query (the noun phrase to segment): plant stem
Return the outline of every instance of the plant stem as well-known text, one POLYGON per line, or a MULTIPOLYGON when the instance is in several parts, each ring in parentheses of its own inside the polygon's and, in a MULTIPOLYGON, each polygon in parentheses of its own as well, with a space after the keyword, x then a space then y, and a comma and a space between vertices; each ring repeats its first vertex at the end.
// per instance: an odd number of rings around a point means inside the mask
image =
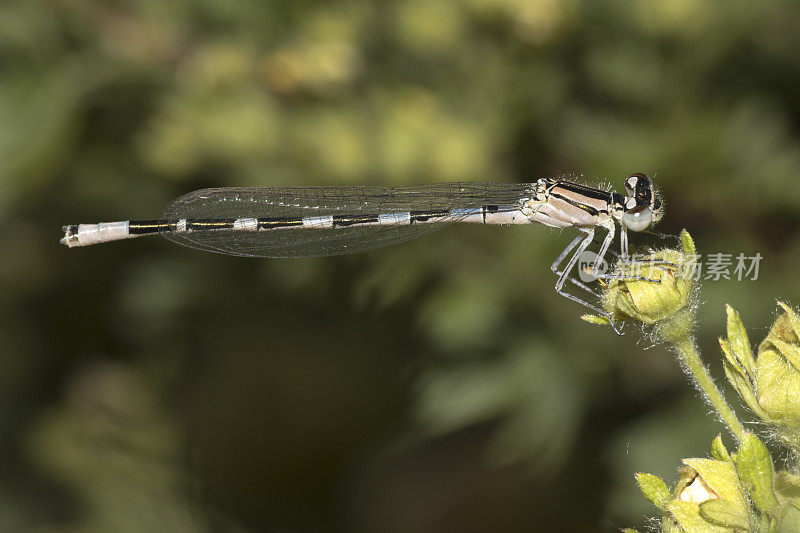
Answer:
POLYGON ((696 384, 707 400, 716 410, 739 442, 740 441, 745 430, 735 413, 726 402, 722 394, 714 383, 701 359, 693 338, 689 335, 673 343, 683 363, 694 379, 696 384))

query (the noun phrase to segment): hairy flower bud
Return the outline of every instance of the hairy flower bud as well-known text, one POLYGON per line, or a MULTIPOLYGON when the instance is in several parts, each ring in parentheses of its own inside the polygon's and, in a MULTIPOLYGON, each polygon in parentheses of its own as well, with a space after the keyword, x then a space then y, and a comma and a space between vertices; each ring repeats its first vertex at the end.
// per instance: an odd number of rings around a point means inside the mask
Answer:
POLYGON ((796 443, 800 440, 800 317, 787 305, 779 303, 783 310, 773 325, 768 335, 758 348, 755 369, 755 393, 759 405, 768 416, 768 421, 777 425, 779 431, 796 443))
POLYGON ((675 490, 670 493, 663 481, 651 474, 637 474, 636 478, 643 493, 647 499, 659 507, 663 514, 661 532, 705 531, 718 532, 728 532, 741 531, 749 527, 750 509, 734 465, 731 461, 699 458, 683 459, 684 466, 681 470, 675 490))
MULTIPOLYGON (((612 280, 604 291, 602 301, 604 309, 614 321, 634 320, 649 326, 653 326, 653 332, 658 341, 673 341, 687 336, 694 327, 694 303, 693 276, 690 270, 694 266, 695 254, 694 243, 686 230, 681 233, 682 250, 668 249, 661 250, 629 262, 621 262, 614 274, 621 278, 612 280)), ((601 323, 602 317, 589 316, 584 318, 592 322, 601 323)))
POLYGON ((676 522, 680 527, 679 531, 712 531, 727 532, 740 531, 749 525, 749 507, 734 466, 732 462, 699 458, 692 458, 681 461, 686 465, 681 471, 673 500, 668 503, 665 509, 670 516, 664 519, 672 523, 676 522))
POLYGON ((662 511, 661 529, 663 533, 693 532, 697 531, 723 533, 752 531, 751 526, 763 522, 773 527, 794 524, 784 511, 793 505, 789 502, 780 504, 773 490, 773 468, 766 447, 754 434, 744 433, 742 442, 736 454, 729 454, 718 434, 711 447, 711 458, 685 458, 675 487, 671 492, 661 479, 651 474, 637 474, 636 478, 644 497, 662 511))
POLYGON ((725 360, 725 371, 729 380, 749 406, 763 421, 771 426, 778 437, 800 454, 800 317, 787 305, 779 302, 782 312, 772 326, 769 333, 759 346, 755 358, 752 353, 746 333, 738 315, 732 308, 728 307, 728 337, 720 340, 725 360))

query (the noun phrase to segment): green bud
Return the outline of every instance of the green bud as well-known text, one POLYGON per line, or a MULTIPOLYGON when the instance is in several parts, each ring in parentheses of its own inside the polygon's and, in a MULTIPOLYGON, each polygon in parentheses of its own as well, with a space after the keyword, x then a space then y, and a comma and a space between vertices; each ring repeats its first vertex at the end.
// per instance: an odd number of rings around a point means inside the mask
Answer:
POLYGON ((734 464, 728 461, 721 461, 713 459, 699 458, 689 458, 682 461, 688 468, 684 469, 685 475, 689 476, 695 474, 694 478, 684 486, 676 489, 676 499, 701 503, 709 499, 717 498, 725 500, 747 515, 748 506, 734 464))
POLYGON ((745 401, 752 411, 763 419, 768 419, 767 415, 760 406, 754 390, 754 382, 756 378, 756 364, 746 331, 739 315, 730 305, 726 305, 727 319, 727 338, 719 338, 720 347, 724 357, 724 368, 727 379, 745 401))
MULTIPOLYGON (((649 501, 657 506, 663 513, 661 527, 662 533, 681 533, 698 531, 739 533, 751 531, 751 524, 757 524, 762 517, 754 514, 736 463, 722 442, 719 434, 712 443, 711 452, 713 459, 701 458, 690 458, 682 460, 684 467, 680 470, 678 481, 673 491, 669 491, 661 479, 651 474, 637 474, 636 479, 642 492, 649 501)), ((747 433, 748 444, 739 450, 747 457, 741 461, 752 467, 764 467, 762 453, 765 449, 755 436, 747 433)), ((763 485, 768 482, 756 475, 750 485, 763 485)), ((794 480, 787 480, 787 486, 794 480)))
POLYGON ((773 424, 781 436, 794 445, 800 442, 800 319, 794 311, 783 303, 779 303, 783 311, 773 325, 769 333, 758 349, 755 370, 755 394, 759 405, 767 417, 765 421, 773 424))
POLYGON ((731 462, 732 460, 729 453, 722 440, 721 434, 718 434, 712 442, 711 451, 712 458, 721 461, 731 462))
POLYGON ((736 364, 749 378, 755 373, 755 363, 749 339, 742 321, 738 313, 730 305, 726 305, 727 323, 727 343, 732 359, 732 363, 736 364))
MULTIPOLYGON (((633 320, 653 327, 654 334, 659 340, 668 341, 686 337, 694 327, 694 305, 693 276, 687 272, 687 267, 692 265, 695 258, 694 245, 688 233, 684 230, 681 235, 683 245, 682 250, 670 249, 660 250, 648 255, 634 263, 621 263, 614 273, 625 278, 610 281, 603 295, 602 304, 614 321, 633 320)), ((603 318, 587 316, 583 319, 596 323, 602 323, 603 318)))
POLYGON ((728 305, 728 337, 719 341, 724 358, 724 370, 729 381, 755 414, 771 427, 775 435, 785 444, 792 448, 796 454, 800 454, 800 317, 786 304, 778 302, 782 310, 767 336, 759 346, 754 358, 746 332, 737 312, 728 305))
POLYGON ((670 492, 665 482, 655 475, 647 473, 637 473, 635 477, 641 492, 647 500, 660 509, 663 510, 671 498, 670 492))
POLYGON ((662 531, 684 531, 739 532, 749 530, 750 516, 750 509, 733 463, 714 459, 692 458, 683 460, 685 467, 680 471, 679 479, 672 498, 664 507, 665 515, 662 521, 662 531))

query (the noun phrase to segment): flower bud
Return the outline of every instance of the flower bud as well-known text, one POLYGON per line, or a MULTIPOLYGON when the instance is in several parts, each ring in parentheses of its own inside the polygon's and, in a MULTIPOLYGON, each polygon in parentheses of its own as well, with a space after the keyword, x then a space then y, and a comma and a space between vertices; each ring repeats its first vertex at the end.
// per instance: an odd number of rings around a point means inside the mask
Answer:
MULTIPOLYGON (((694 327, 694 305, 693 276, 687 273, 687 266, 693 266, 696 255, 693 242, 685 229, 681 235, 683 250, 666 249, 658 251, 632 262, 619 264, 615 274, 623 277, 611 281, 604 292, 602 300, 604 309, 614 321, 623 320, 634 320, 654 327, 654 334, 659 341, 670 341, 687 336, 694 327)), ((591 321, 597 323, 601 317, 586 317, 591 321)))
POLYGON ((778 304, 784 309, 773 325, 768 335, 758 348, 755 367, 755 394, 759 405, 768 417, 767 421, 777 425, 776 429, 794 443, 800 442, 800 319, 794 311, 782 302, 778 304))
POLYGON ((726 532, 739 531, 749 527, 749 506, 745 497, 734 465, 730 462, 711 459, 694 458, 682 460, 685 466, 680 473, 674 499, 667 504, 666 510, 670 518, 680 526, 682 531, 713 531, 726 532))
POLYGON ((725 372, 729 380, 756 415, 772 427, 777 436, 796 451, 800 453, 800 318, 788 305, 778 302, 783 311, 778 317, 764 341, 759 345, 756 357, 752 354, 744 327, 737 313, 728 306, 728 337, 720 340, 725 360, 725 372))
POLYGON ((668 492, 665 484, 658 478, 650 474, 638 474, 637 478, 640 488, 647 499, 656 505, 663 513, 661 531, 666 532, 698 531, 729 532, 746 530, 749 526, 750 509, 734 465, 730 460, 693 458, 682 460, 685 466, 680 472, 678 482, 672 494, 668 492))

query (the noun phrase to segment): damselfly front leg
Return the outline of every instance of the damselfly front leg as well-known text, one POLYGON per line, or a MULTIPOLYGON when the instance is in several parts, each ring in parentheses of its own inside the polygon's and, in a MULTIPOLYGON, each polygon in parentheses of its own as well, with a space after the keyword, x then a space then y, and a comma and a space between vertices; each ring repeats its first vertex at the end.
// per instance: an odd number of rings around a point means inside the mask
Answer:
MULTIPOLYGON (((558 277, 562 276, 563 272, 559 268, 569 254, 584 238, 584 236, 579 235, 566 247, 552 264, 551 269, 558 277)), ((568 280, 575 285, 596 297, 600 297, 600 294, 599 294, 586 284, 579 280, 571 276, 568 276, 568 280)))
MULTIPOLYGON (((584 236, 580 236, 571 243, 552 266, 553 270, 557 271, 559 265, 570 252, 572 248, 578 247, 571 256, 564 270, 560 274, 555 286, 555 291, 560 295, 570 300, 586 307, 606 318, 612 328, 618 335, 622 335, 622 333, 613 320, 610 314, 597 306, 569 293, 564 290, 564 285, 569 277, 570 273, 578 262, 579 258, 587 249, 592 242, 594 235, 594 229, 581 229, 587 234, 584 236)), ((594 294, 594 291, 585 286, 582 287, 594 294)))

